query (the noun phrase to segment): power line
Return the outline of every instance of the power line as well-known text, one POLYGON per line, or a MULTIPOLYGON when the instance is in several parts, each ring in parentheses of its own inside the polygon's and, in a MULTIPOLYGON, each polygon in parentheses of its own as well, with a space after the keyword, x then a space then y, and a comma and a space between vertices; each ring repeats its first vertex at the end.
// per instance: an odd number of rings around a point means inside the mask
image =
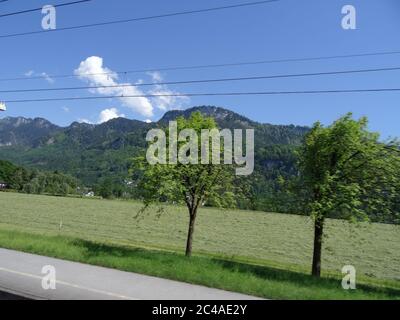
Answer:
MULTIPOLYGON (((125 75, 129 74, 162 71, 192 70, 197 69, 218 68, 254 65, 281 63, 294 62, 300 62, 324 60, 338 59, 362 57, 379 56, 383 56, 400 54, 400 50, 398 51, 389 51, 373 52, 354 54, 324 56, 312 57, 298 58, 276 59, 256 61, 238 62, 234 63, 212 64, 204 65, 182 66, 163 67, 122 71, 98 73, 87 73, 86 76, 109 75, 125 75)), ((42 76, 44 75, 29 77, 20 77, 0 78, 0 82, 9 81, 17 81, 34 80, 45 79, 49 77, 54 79, 69 78, 80 77, 80 75, 74 74, 64 74, 60 75, 50 75, 42 76)))
POLYGON ((322 90, 300 91, 270 91, 248 92, 236 92, 214 93, 190 93, 168 94, 154 94, 132 95, 121 95, 82 97, 72 97, 54 98, 34 99, 12 100, 4 101, 4 103, 19 103, 42 102, 63 101, 86 100, 92 100, 105 99, 120 98, 124 99, 129 98, 147 98, 170 97, 189 97, 212 96, 231 96, 268 95, 292 95, 315 94, 327 94, 350 93, 366 93, 389 92, 400 92, 400 88, 378 88, 376 89, 352 89, 322 90))
POLYGON ((173 13, 156 15, 143 17, 118 20, 109 21, 89 24, 73 26, 54 29, 46 30, 34 31, 19 33, 0 35, 0 38, 7 38, 38 34, 63 31, 103 26, 119 24, 149 20, 172 17, 176 16, 189 15, 201 13, 231 9, 245 7, 260 5, 275 2, 282 1, 280 0, 267 0, 265 1, 249 2, 240 4, 225 6, 215 7, 203 9, 186 11, 177 12, 173 13))
MULTIPOLYGON (((12 16, 29 13, 37 11, 42 11, 43 7, 37 7, 39 8, 35 8, 19 11, 10 13, 2 14, 1 13, 0 18, 2 18, 12 16)), ((54 5, 52 6, 56 8, 59 7, 69 6, 83 3, 88 2, 93 0, 80 0, 78 1, 70 2, 54 5)), ((2 1, 0 2, 4 2, 6 1, 2 1)))
POLYGON ((90 89, 120 88, 129 87, 137 87, 148 86, 165 85, 196 84, 222 82, 247 81, 252 80, 259 80, 274 79, 287 78, 304 77, 315 76, 338 75, 351 74, 376 72, 393 71, 399 71, 400 67, 393 67, 389 68, 363 69, 351 70, 335 71, 311 73, 288 74, 261 76, 243 77, 229 78, 215 79, 193 80, 179 81, 159 82, 132 84, 103 85, 93 86, 68 87, 54 88, 21 89, 0 90, 0 93, 15 93, 36 92, 59 91, 81 90, 90 89))

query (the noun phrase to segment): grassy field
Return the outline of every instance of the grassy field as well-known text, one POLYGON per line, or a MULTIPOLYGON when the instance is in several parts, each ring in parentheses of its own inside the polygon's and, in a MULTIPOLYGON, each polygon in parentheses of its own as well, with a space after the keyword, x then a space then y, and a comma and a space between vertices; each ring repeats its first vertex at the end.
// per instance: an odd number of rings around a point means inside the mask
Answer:
MULTIPOLYGON (((71 252, 66 258, 81 261, 73 252, 82 250, 81 244, 103 243, 101 254, 109 257, 100 264, 129 270, 175 278, 182 276, 181 280, 215 286, 268 297, 299 298, 296 294, 282 293, 282 288, 261 290, 260 283, 252 289, 246 285, 246 289, 233 288, 228 281, 217 282, 212 274, 196 277, 183 275, 177 268, 194 268, 201 273, 208 274, 206 264, 212 270, 222 265, 215 261, 234 261, 230 272, 238 275, 243 268, 253 268, 248 263, 257 264, 271 277, 262 277, 262 281, 273 281, 272 272, 278 270, 277 277, 287 274, 290 280, 294 273, 301 277, 297 286, 309 291, 313 286, 303 284, 313 280, 301 273, 309 273, 312 250, 312 223, 307 217, 247 211, 228 211, 213 209, 202 209, 199 213, 193 248, 198 260, 199 267, 193 261, 179 260, 184 249, 188 219, 186 209, 182 207, 168 207, 165 213, 158 218, 154 208, 136 220, 135 216, 143 205, 135 202, 39 196, 10 193, 0 193, 0 246, 56 256, 62 255, 50 243, 64 243, 71 252), (133 260, 150 262, 146 252, 152 252, 155 263, 164 259, 180 262, 170 268, 163 274, 155 274, 158 268, 135 265, 133 260), (125 252, 130 260, 116 263, 113 259, 122 259, 121 252, 125 252), (86 240, 78 246, 72 239, 86 240), (113 258, 110 252, 120 253, 113 258), (156 249, 170 251, 162 253, 156 249), (139 250, 134 247, 148 250, 139 250)), ((400 280, 400 227, 381 224, 350 225, 342 221, 328 220, 323 255, 324 275, 339 278, 342 266, 350 264, 356 267, 358 275, 363 283, 393 287, 395 294, 399 296, 400 280)), ((264 274, 259 270, 245 275, 251 278, 264 274)), ((318 295, 314 292, 314 298, 331 297, 332 292, 318 295)), ((84 261, 92 263, 99 257, 95 255, 84 261)), ((336 288, 341 283, 335 280, 333 286, 343 294, 343 290, 336 288)), ((311 297, 311 293, 302 292, 304 298, 311 297)), ((376 297, 376 292, 371 289, 370 295, 376 297)))

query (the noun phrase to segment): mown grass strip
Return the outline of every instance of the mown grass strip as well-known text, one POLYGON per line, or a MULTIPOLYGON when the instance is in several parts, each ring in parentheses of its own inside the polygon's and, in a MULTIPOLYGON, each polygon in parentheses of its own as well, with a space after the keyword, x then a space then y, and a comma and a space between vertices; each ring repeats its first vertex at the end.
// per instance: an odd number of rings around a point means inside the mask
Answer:
POLYGON ((79 262, 161 277, 181 281, 273 299, 400 299, 400 289, 359 284, 357 290, 343 290, 339 279, 329 278, 315 279, 307 274, 265 266, 260 266, 216 258, 195 256, 189 259, 180 254, 175 253, 112 245, 63 236, 48 236, 8 230, 0 230, 0 247, 79 262))

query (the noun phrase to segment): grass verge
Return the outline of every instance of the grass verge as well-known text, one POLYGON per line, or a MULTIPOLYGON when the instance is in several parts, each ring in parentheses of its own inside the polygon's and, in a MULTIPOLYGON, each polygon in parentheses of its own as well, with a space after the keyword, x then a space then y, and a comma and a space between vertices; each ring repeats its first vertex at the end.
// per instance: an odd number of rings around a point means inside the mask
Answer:
POLYGON ((175 253, 104 244, 70 237, 41 235, 15 231, 0 230, 0 247, 95 265, 182 281, 271 299, 400 299, 400 288, 382 287, 364 284, 359 284, 356 290, 342 290, 340 279, 330 278, 315 279, 304 273, 279 269, 266 266, 260 266, 210 257, 195 256, 189 259, 180 254, 175 253))
MULTIPOLYGON (((56 197, 0 192, 0 229, 17 231, 50 236, 63 236, 122 246, 132 246, 160 251, 164 250, 176 253, 182 253, 186 245, 188 218, 187 208, 179 206, 166 206, 164 214, 158 216, 156 207, 151 208, 138 219, 134 218, 143 207, 143 203, 130 201, 87 199, 56 197)), ((223 210, 212 208, 201 208, 197 219, 193 251, 198 254, 242 262, 276 267, 280 269, 309 273, 311 264, 313 247, 313 223, 308 217, 285 214, 235 210, 223 210)), ((328 277, 332 273, 340 277, 343 265, 351 265, 356 268, 358 280, 368 279, 373 285, 387 285, 381 282, 389 282, 400 288, 400 226, 371 223, 350 224, 342 220, 327 219, 326 223, 322 257, 322 274, 328 277)))

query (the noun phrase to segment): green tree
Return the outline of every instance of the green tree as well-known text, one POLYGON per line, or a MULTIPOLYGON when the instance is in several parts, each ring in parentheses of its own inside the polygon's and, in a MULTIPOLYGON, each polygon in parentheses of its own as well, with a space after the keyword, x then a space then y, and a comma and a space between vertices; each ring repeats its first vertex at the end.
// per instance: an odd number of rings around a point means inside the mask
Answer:
MULTIPOLYGON (((142 198, 147 206, 153 202, 158 202, 181 203, 187 205, 189 216, 189 223, 187 237, 186 252, 186 256, 191 256, 194 230, 199 207, 203 206, 209 201, 213 205, 223 207, 230 207, 234 205, 233 181, 233 169, 231 165, 217 164, 211 164, 212 151, 208 153, 210 164, 192 163, 193 156, 200 159, 201 143, 200 139, 202 130, 208 129, 209 130, 216 129, 217 126, 214 119, 210 117, 205 117, 199 112, 195 112, 187 119, 181 117, 177 119, 177 128, 179 133, 186 129, 194 129, 197 135, 197 148, 188 150, 185 149, 185 145, 190 139, 178 142, 179 158, 182 154, 190 163, 184 164, 180 161, 176 164, 150 164, 143 158, 136 158, 134 166, 142 172, 138 174, 136 170, 135 177, 140 177, 137 187, 141 192, 142 198)), ((223 143, 217 151, 223 153, 223 143)), ((167 128, 167 137, 171 134, 167 128)), ((209 151, 211 151, 213 145, 211 142, 209 151)), ((165 141, 169 141, 168 137, 165 141)))
POLYGON ((328 127, 324 127, 317 122, 306 136, 300 151, 300 168, 302 185, 299 189, 304 197, 305 204, 304 209, 314 218, 314 246, 312 268, 312 275, 319 277, 321 273, 321 260, 324 224, 326 217, 347 219, 351 221, 368 220, 371 215, 391 215, 400 189, 400 158, 398 145, 394 143, 382 143, 379 139, 379 134, 367 131, 367 119, 353 120, 351 114, 347 114, 328 127))
POLYGON ((113 196, 113 182, 111 178, 106 178, 101 182, 99 186, 96 187, 96 193, 100 195, 103 198, 107 199, 111 199, 113 196))

